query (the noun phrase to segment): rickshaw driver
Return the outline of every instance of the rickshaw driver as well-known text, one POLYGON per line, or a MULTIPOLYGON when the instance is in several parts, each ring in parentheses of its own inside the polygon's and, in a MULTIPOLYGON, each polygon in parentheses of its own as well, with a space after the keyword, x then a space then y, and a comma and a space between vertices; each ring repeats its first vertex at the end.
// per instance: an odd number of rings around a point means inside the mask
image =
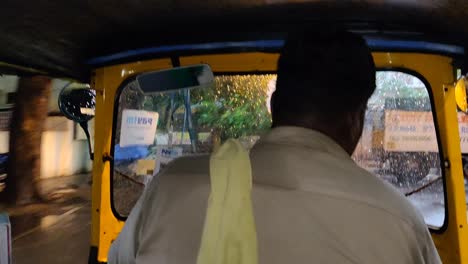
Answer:
MULTIPOLYGON (((362 37, 345 31, 326 29, 322 31, 307 31, 289 35, 278 62, 277 88, 272 97, 273 129, 257 143, 251 151, 252 173, 254 184, 252 195, 258 242, 259 264, 295 263, 442 263, 437 252, 422 216, 412 204, 396 190, 359 166, 350 157, 357 144, 362 132, 367 101, 375 90, 375 66, 369 49, 362 37)), ((150 183, 129 216, 123 229, 111 247, 108 263, 158 263, 179 264, 196 263, 203 228, 209 189, 208 158, 180 158, 166 171, 150 183)))

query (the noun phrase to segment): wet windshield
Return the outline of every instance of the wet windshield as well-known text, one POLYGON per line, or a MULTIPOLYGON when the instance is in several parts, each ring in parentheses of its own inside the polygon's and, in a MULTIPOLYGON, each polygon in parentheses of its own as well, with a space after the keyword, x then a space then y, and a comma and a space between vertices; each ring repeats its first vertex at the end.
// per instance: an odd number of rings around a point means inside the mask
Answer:
POLYGON ((274 87, 276 75, 268 74, 264 75, 240 75, 216 76, 214 89, 195 89, 166 93, 144 93, 133 83, 128 84, 122 91, 119 101, 116 133, 114 139, 113 201, 114 211, 122 216, 127 216, 140 195, 146 183, 150 180, 170 162, 176 158, 183 156, 205 154, 211 153, 214 147, 219 145, 228 138, 239 138, 246 148, 250 148, 262 134, 268 131, 271 125, 271 117, 268 102, 274 87), (121 120, 127 121, 129 117, 142 118, 154 117, 157 125, 152 127, 147 134, 142 132, 141 128, 134 130, 121 120), (145 137, 150 141, 136 144, 137 141, 145 137))
MULTIPOLYGON (((117 109, 117 121, 114 138, 113 205, 115 213, 121 216, 127 216, 146 184, 173 159, 183 156, 209 153, 227 138, 239 138, 246 148, 252 147, 262 134, 267 132, 272 124, 269 106, 270 97, 275 88, 276 75, 264 75, 233 75, 216 77, 214 89, 196 89, 165 93, 145 93, 133 83, 127 84, 121 92, 117 109), (148 129, 134 129, 128 121, 145 123, 148 129)), ((445 216, 443 184, 437 142, 429 93, 423 82, 414 76, 405 73, 390 71, 377 72, 377 89, 368 104, 363 135, 353 157, 358 164, 394 186, 405 195, 421 210, 428 225, 435 228, 443 226, 445 216)))
POLYGON ((353 157, 358 164, 390 183, 409 198, 411 202, 421 210, 427 224, 433 228, 438 228, 443 226, 445 215, 443 181, 436 133, 433 118, 433 114, 428 90, 422 81, 413 75, 399 72, 385 71, 377 73, 377 89, 368 102, 363 135, 353 157))

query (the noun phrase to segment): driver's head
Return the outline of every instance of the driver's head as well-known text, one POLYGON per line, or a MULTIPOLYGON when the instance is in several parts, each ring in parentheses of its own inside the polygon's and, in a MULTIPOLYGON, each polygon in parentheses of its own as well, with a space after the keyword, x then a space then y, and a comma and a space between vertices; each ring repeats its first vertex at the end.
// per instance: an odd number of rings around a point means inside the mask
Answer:
POLYGON ((367 102, 375 89, 375 65, 369 49, 365 41, 361 36, 336 28, 328 28, 319 30, 306 30, 289 34, 278 62, 278 72, 276 90, 271 98, 273 126, 299 126, 317 130, 331 137, 336 141, 350 154, 354 151, 362 131, 367 102))

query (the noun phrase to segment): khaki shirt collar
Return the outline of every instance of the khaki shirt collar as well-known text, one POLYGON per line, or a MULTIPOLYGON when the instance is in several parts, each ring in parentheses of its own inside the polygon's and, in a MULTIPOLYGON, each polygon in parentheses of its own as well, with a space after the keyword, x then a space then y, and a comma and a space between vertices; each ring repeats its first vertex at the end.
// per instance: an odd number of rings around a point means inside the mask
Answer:
POLYGON ((276 144, 294 146, 308 148, 312 150, 326 152, 340 158, 350 159, 349 154, 337 143, 333 139, 326 135, 318 131, 310 129, 300 127, 290 126, 282 126, 274 128, 259 141, 259 147, 263 144, 276 144))
POLYGON ((314 130, 299 127, 285 126, 274 128, 267 134, 262 137, 252 149, 250 153, 253 175, 253 181, 256 183, 270 185, 283 188, 292 189, 301 189, 304 185, 303 176, 313 174, 322 166, 318 160, 328 156, 327 161, 332 160, 335 165, 356 166, 354 162, 345 150, 332 139, 324 134, 314 130))

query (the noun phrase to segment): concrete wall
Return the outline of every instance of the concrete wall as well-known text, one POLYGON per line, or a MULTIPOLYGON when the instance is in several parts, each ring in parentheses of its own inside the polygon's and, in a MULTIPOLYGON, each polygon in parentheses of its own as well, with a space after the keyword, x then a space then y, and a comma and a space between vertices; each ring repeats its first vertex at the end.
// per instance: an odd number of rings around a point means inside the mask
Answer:
MULTIPOLYGON (((88 147, 84 134, 79 126, 72 121, 67 119, 63 116, 49 116, 46 122, 41 144, 41 178, 49 178, 61 176, 67 176, 79 173, 88 172, 92 170, 92 163, 89 158, 88 147)), ((7 104, 7 97, 8 93, 16 91, 18 81, 18 77, 14 76, 5 75, 0 77, 0 107, 9 108, 13 106, 7 104)), ((63 87, 70 82, 66 80, 54 79, 52 83, 51 95, 49 101, 49 113, 59 113, 58 102, 58 96, 63 87)), ((9 131, 0 131, 0 153, 5 153, 9 151, 9 131)), ((93 120, 89 124, 92 136, 93 134, 93 120)))
POLYGON ((41 153, 41 178, 47 178, 61 176, 66 176, 91 171, 92 163, 89 157, 87 141, 82 139, 76 139, 77 131, 74 130, 82 129, 73 122, 63 117, 49 117, 47 121, 49 124, 42 136, 41 153))
MULTIPOLYGON (((79 137, 78 132, 74 132, 74 129, 82 129, 73 122, 61 116, 48 117, 45 130, 42 136, 41 153, 41 178, 48 178, 62 176, 67 176, 79 173, 88 172, 92 170, 92 163, 89 157, 87 142, 79 137), (75 139, 75 133, 77 137, 81 139, 75 139)), ((0 131, 0 153, 8 152, 9 141, 9 132, 5 131, 0 131)))

